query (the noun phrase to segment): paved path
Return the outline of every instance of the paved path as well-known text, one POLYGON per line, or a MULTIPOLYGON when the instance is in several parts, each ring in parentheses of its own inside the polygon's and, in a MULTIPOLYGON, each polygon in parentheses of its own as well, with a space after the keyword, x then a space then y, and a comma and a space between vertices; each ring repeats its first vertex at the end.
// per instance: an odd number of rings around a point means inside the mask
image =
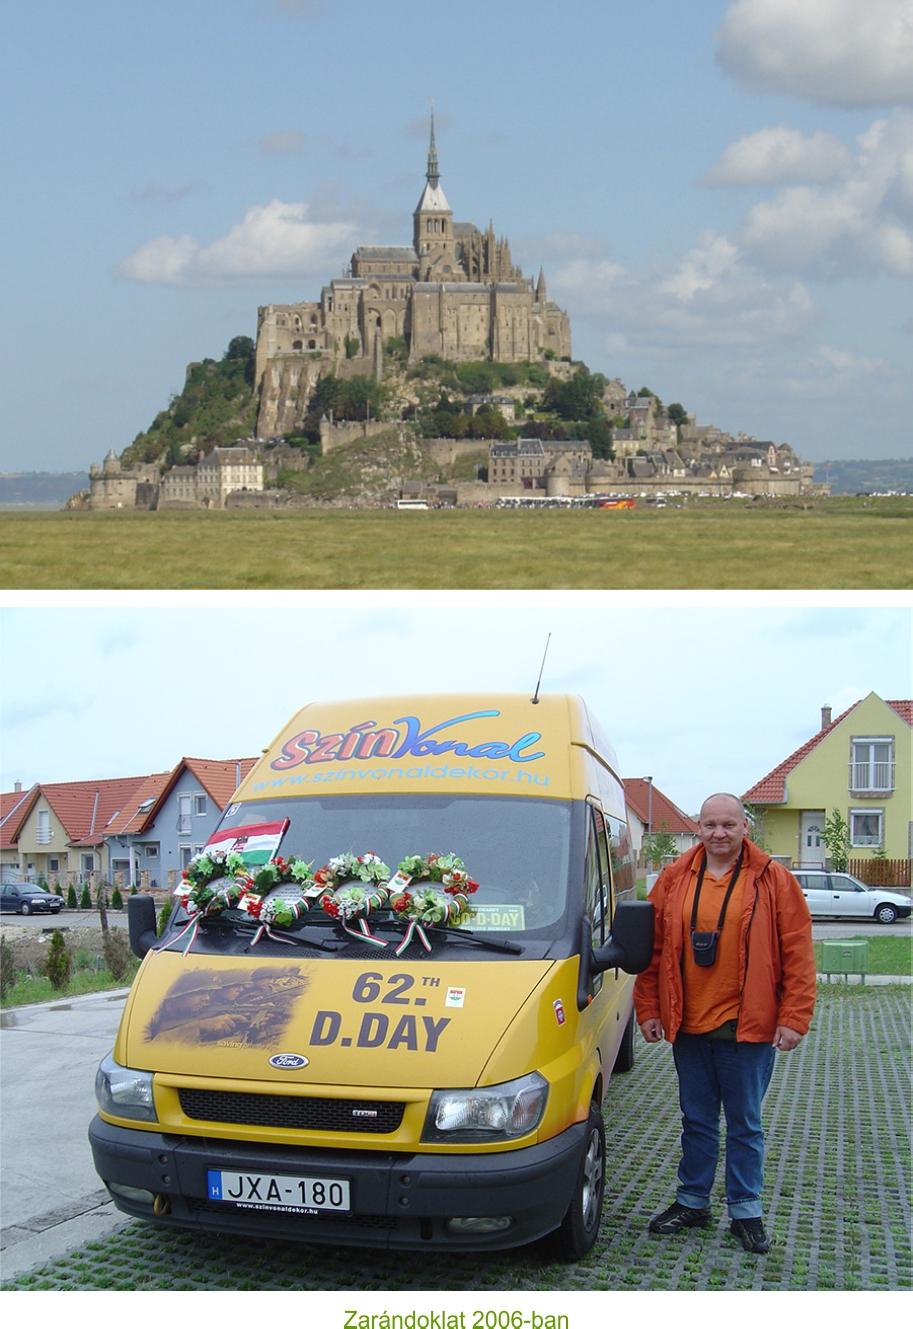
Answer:
POLYGON ((111 1048, 126 997, 126 990, 7 1010, 0 1017, 0 1104, 0 1153, 3 1183, 0 1192, 0 1268, 5 1278, 123 1222, 125 1217, 116 1211, 96 1173, 87 1140, 87 1126, 95 1111, 94 1078, 99 1061, 111 1048))
POLYGON ((604 1225, 594 1252, 577 1266, 555 1265, 539 1248, 488 1256, 408 1256, 246 1240, 242 1265, 213 1235, 156 1229, 134 1222, 113 1208, 95 1173, 85 1132, 94 1111, 95 1066, 112 1045, 126 991, 4 1011, 0 1031, 3 1176, 0 1245, 1 1278, 22 1287, 21 1277, 38 1266, 38 1287, 171 1289, 304 1288, 335 1291, 352 1288, 352 1269, 358 1267, 359 1287, 389 1289, 434 1288, 483 1291, 702 1288, 736 1290, 901 1289, 910 1287, 909 998, 896 992, 880 994, 870 977, 871 992, 822 992, 812 1032, 795 1053, 781 1055, 767 1102, 769 1219, 776 1244, 762 1261, 746 1257, 730 1236, 718 1197, 714 1222, 702 1232, 663 1242, 646 1234, 646 1221, 673 1195, 679 1111, 669 1048, 638 1042, 635 1071, 614 1078, 605 1105, 610 1154, 604 1225), (98 1241, 119 1229, 124 1240, 98 1241))

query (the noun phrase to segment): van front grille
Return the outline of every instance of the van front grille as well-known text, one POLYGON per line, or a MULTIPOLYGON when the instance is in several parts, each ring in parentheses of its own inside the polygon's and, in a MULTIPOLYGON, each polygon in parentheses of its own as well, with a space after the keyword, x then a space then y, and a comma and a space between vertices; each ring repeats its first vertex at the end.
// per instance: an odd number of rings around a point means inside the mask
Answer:
POLYGON ((213 1091, 184 1088, 179 1091, 181 1109, 186 1116, 198 1120, 291 1129, 378 1133, 389 1133, 397 1130, 402 1122, 404 1103, 377 1101, 312 1098, 300 1096, 213 1091))

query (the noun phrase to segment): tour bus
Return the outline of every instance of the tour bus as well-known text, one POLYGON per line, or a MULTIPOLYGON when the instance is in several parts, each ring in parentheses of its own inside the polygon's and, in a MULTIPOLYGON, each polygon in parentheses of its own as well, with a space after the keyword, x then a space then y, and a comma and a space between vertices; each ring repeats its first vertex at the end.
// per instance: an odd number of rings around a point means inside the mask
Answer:
POLYGON ((637 899, 623 787, 613 752, 584 701, 573 695, 398 696, 308 705, 284 728, 237 790, 210 842, 186 869, 161 937, 151 896, 129 899, 130 945, 142 958, 113 1047, 96 1074, 97 1111, 89 1130, 95 1165, 119 1210, 154 1223, 341 1245, 457 1251, 513 1247, 548 1235, 563 1258, 583 1257, 597 1239, 607 1160, 602 1102, 614 1071, 630 1070, 634 1058, 633 974, 648 966, 653 946, 653 905, 637 899))

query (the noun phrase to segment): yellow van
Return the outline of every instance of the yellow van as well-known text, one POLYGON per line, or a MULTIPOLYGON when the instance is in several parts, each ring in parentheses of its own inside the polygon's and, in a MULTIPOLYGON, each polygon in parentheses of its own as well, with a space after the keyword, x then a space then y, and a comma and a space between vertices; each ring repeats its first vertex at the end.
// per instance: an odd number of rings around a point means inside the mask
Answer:
POLYGON ((583 701, 576 696, 446 695, 310 704, 293 718, 240 786, 205 852, 188 869, 163 937, 156 937, 153 899, 130 899, 131 945, 143 957, 112 1052, 99 1067, 90 1139, 97 1170, 121 1211, 160 1223, 315 1242, 411 1249, 506 1249, 554 1233, 560 1254, 579 1259, 594 1243, 601 1218, 606 1152, 601 1104, 613 1072, 633 1063, 632 975, 647 966, 652 950, 653 906, 636 898, 624 793, 614 755, 583 701))

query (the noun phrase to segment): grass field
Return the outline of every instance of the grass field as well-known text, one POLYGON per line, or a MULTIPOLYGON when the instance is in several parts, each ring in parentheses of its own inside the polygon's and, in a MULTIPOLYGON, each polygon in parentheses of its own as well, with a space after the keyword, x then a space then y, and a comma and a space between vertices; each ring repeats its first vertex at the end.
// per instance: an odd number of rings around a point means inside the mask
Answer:
POLYGON ((877 499, 829 499, 805 508, 706 503, 683 509, 587 510, 291 511, 168 513, 5 513, 0 529, 0 587, 7 589, 361 589, 538 589, 654 589, 907 588, 913 586, 913 497, 877 499))

